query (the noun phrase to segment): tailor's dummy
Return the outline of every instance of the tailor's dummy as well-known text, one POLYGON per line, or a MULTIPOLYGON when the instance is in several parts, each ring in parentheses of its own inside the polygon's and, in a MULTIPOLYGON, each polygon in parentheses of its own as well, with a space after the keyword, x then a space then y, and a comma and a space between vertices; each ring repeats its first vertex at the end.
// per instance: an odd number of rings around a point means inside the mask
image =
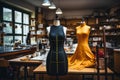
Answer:
MULTIPOLYGON (((60 25, 60 20, 57 19, 53 21, 53 25, 56 26, 60 26, 61 24, 60 25)), ((50 27, 52 27, 50 26, 48 27, 47 28, 47 35, 49 36, 50 31, 50 27)), ((66 37, 66 34, 67 28, 63 26, 63 30, 66 37)))
POLYGON ((78 44, 75 52, 72 56, 68 58, 69 64, 69 68, 72 69, 78 69, 78 70, 82 69, 86 67, 93 67, 95 64, 95 56, 94 55, 89 47, 88 41, 90 30, 90 26, 86 25, 86 22, 83 20, 82 20, 79 26, 76 27, 76 35, 78 44))
POLYGON ((66 36, 66 28, 61 25, 60 26, 60 21, 58 20, 54 20, 53 25, 48 27, 47 29, 50 45, 50 52, 49 50, 46 62, 46 66, 47 74, 50 75, 55 76, 66 75, 68 71, 68 65, 67 56, 64 50, 64 43, 66 36))

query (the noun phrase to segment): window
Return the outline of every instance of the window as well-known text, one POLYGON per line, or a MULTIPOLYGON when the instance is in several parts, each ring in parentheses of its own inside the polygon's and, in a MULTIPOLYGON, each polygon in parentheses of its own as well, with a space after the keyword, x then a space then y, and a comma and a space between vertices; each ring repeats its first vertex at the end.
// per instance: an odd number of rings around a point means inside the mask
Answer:
POLYGON ((11 45, 13 42, 13 36, 4 36, 4 45, 11 45))
POLYGON ((22 25, 20 24, 15 24, 15 34, 22 34, 22 25))
POLYGON ((3 29, 3 30, 6 34, 9 33, 7 34, 12 34, 12 24, 9 22, 4 22, 4 26, 5 25, 3 29))
POLYGON ((29 30, 29 26, 27 25, 23 25, 23 34, 26 35, 28 34, 29 30))
POLYGON ((29 24, 29 15, 24 13, 23 16, 23 23, 25 24, 29 24))
POLYGON ((20 40, 22 41, 22 36, 15 36, 15 41, 20 40))
POLYGON ((26 44, 26 40, 27 36, 23 36, 23 44, 26 44))
POLYGON ((3 21, 4 25, 3 30, 5 34, 4 36, 4 40, 3 38, 5 44, 7 44, 15 42, 17 40, 21 40, 22 43, 26 44, 26 37, 29 31, 29 18, 30 14, 24 11, 20 10, 16 10, 12 8, 3 7, 3 21))
POLYGON ((7 8, 3 8, 3 20, 8 21, 12 21, 12 10, 7 8))
POLYGON ((15 11, 15 22, 22 23, 22 13, 18 11, 15 11))

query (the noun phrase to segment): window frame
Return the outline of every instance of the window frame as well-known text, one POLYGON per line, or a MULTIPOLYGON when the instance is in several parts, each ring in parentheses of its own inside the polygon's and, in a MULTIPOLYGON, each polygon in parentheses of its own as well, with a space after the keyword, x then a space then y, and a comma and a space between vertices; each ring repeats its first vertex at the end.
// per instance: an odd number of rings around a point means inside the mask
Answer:
POLYGON ((26 11, 21 9, 14 6, 8 5, 10 4, 2 3, 0 2, 1 5, 0 8, 1 13, 0 13, 2 16, 0 19, 0 21, 4 23, 5 22, 13 23, 12 24, 13 29, 12 27, 12 33, 8 33, 3 35, 6 36, 13 36, 13 41, 15 41, 15 36, 21 36, 22 38, 22 43, 26 41, 23 41, 25 36, 27 37, 27 34, 24 34, 23 31, 24 27, 23 29, 24 25, 26 26, 26 24, 29 28, 28 31, 29 29, 28 33, 30 30, 30 25, 29 27, 30 23, 30 20, 31 12, 26 11), (3 20, 3 8, 7 8, 12 10, 12 21, 9 21, 3 20), (15 22, 15 11, 21 12, 21 13, 22 19, 21 17, 22 21, 21 23, 15 22), (15 31, 15 24, 20 24, 22 28, 22 34, 16 34, 15 31), (27 14, 28 16, 28 20, 29 18, 28 24, 24 23, 23 21, 24 17, 23 19, 23 14, 27 14))

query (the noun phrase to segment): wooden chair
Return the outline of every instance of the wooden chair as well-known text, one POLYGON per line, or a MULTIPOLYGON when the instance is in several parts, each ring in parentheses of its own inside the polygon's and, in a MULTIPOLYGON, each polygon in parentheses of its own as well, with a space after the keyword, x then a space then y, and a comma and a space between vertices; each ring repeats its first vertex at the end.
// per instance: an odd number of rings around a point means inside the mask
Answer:
POLYGON ((9 65, 9 62, 8 61, 4 59, 0 59, 0 80, 13 80, 13 75, 12 77, 13 73, 12 75, 9 65))

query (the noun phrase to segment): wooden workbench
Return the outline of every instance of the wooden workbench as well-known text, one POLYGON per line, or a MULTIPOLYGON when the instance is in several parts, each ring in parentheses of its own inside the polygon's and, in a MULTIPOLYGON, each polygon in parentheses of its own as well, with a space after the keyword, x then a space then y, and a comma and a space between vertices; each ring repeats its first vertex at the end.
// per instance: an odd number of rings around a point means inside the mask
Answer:
MULTIPOLYGON (((68 69, 68 75, 83 75, 81 76, 88 75, 97 75, 97 69, 95 68, 85 68, 81 70, 76 70, 68 69)), ((37 74, 38 74, 42 75, 42 79, 39 80, 44 80, 44 75, 47 74, 46 71, 46 67, 45 66, 41 64, 42 65, 40 65, 35 69, 34 69, 33 73, 36 75, 37 74)), ((108 75, 109 76, 113 77, 110 79, 114 80, 114 75, 113 71, 108 68, 107 67, 108 75)), ((100 70, 100 75, 105 75, 105 70, 103 69, 104 70, 100 70)), ((83 80, 84 80, 84 79, 83 78, 83 80)), ((36 76, 35 76, 35 77, 36 77, 36 76)))

